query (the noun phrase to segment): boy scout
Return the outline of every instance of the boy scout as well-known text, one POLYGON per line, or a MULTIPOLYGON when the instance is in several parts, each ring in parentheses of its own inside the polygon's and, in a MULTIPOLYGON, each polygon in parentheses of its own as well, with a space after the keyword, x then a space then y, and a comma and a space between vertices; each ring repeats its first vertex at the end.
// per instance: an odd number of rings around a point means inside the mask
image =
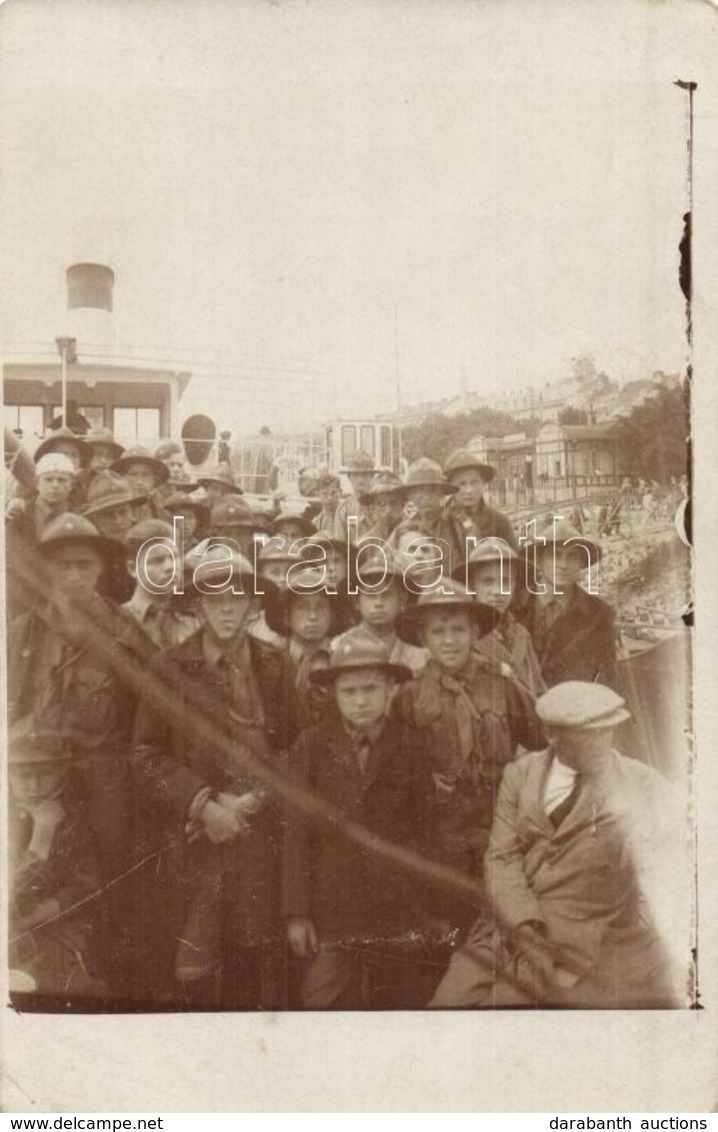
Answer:
POLYGON ((178 599, 169 583, 181 581, 182 563, 178 549, 173 541, 173 527, 159 520, 146 520, 131 527, 124 539, 127 572, 134 582, 132 597, 120 607, 120 612, 139 626, 155 651, 179 645, 200 627, 199 619, 189 606, 178 599), (142 553, 138 569, 138 555, 144 546, 147 550, 142 553))
POLYGON ((261 784, 248 771, 242 757, 244 751, 269 762, 295 738, 297 711, 283 653, 248 636, 249 619, 265 598, 256 596, 252 563, 234 551, 229 560, 225 548, 209 547, 193 579, 202 628, 181 644, 156 656, 149 668, 146 697, 140 703, 136 723, 133 761, 143 794, 153 805, 168 842, 159 867, 169 898, 179 897, 181 904, 173 938, 178 940, 174 962, 176 1001, 195 1008, 218 1006, 252 1009, 277 1005, 271 977, 279 934, 277 876, 279 844, 277 822, 261 784), (171 689, 175 695, 172 710, 164 710, 152 689, 171 689), (233 744, 217 747, 206 734, 215 728, 233 744))
POLYGON ((136 522, 146 519, 167 519, 167 514, 156 494, 158 488, 166 483, 169 478, 169 471, 163 462, 152 457, 151 453, 141 445, 129 447, 113 464, 111 470, 122 476, 127 482, 136 501, 133 518, 136 522))
POLYGON ((374 459, 360 449, 348 461, 347 473, 353 492, 347 499, 340 502, 335 513, 333 535, 340 540, 354 540, 366 534, 372 522, 369 506, 369 494, 375 475, 374 459), (350 517, 354 522, 349 524, 350 517))
MULTIPOLYGON (((427 649, 431 658, 413 682, 402 689, 402 706, 410 725, 426 733, 433 780, 433 856, 474 877, 479 877, 490 830, 496 793, 505 766, 513 759, 518 742, 533 750, 541 741, 531 697, 497 667, 476 652, 477 640, 497 623, 494 611, 476 601, 460 582, 444 577, 433 590, 422 593, 402 617, 404 634, 427 649)), ((448 905, 439 913, 451 929, 465 927, 466 910, 448 905)))
POLYGON ((597 682, 618 688, 615 615, 613 608, 595 594, 587 592, 580 583, 587 567, 593 571, 601 557, 601 549, 593 540, 581 534, 564 519, 557 517, 541 531, 526 552, 529 570, 536 569, 536 581, 543 585, 545 593, 531 593, 522 588, 518 590, 512 608, 513 615, 524 625, 531 635, 543 678, 548 687, 569 680, 597 682))
MULTIPOLYGON (((283 855, 283 904, 289 943, 295 955, 308 962, 302 988, 302 1004, 309 1009, 397 1008, 412 1004, 403 979, 407 940, 419 925, 415 892, 410 883, 381 863, 366 845, 347 840, 336 828, 314 825, 292 813, 288 818, 283 855)), ((425 824, 426 770, 420 735, 412 733, 391 710, 396 685, 410 678, 409 670, 389 663, 383 644, 357 628, 334 643, 329 670, 313 673, 312 681, 331 688, 334 708, 321 723, 302 733, 289 756, 290 775, 335 807, 345 818, 396 844, 420 848, 425 824)))
POLYGON ((379 471, 376 476, 369 492, 369 507, 371 518, 371 525, 366 534, 387 541, 404 516, 402 490, 402 484, 400 478, 390 471, 379 471))
POLYGON ((360 541, 357 547, 357 583, 358 593, 354 599, 360 626, 366 631, 381 640, 387 650, 389 662, 409 668, 414 676, 422 670, 429 658, 425 649, 404 641, 398 634, 397 627, 402 613, 412 598, 404 583, 403 573, 399 561, 388 547, 380 548, 370 542, 363 545, 360 541))
POLYGON ((500 619, 491 632, 481 637, 477 644, 477 650, 496 664, 508 664, 515 677, 534 696, 542 694, 546 689, 530 635, 525 627, 515 620, 510 610, 512 595, 516 587, 515 571, 523 571, 525 563, 504 540, 497 538, 485 538, 472 551, 465 566, 454 575, 465 582, 468 590, 482 604, 494 609, 500 619))
POLYGON ((93 899, 101 885, 96 848, 85 803, 77 780, 73 778, 73 765, 76 760, 62 732, 36 730, 31 716, 12 727, 9 736, 9 864, 10 868, 9 939, 10 990, 68 999, 104 997, 108 991, 100 979, 91 974, 92 958, 89 942, 93 925, 93 899))
POLYGON ((211 472, 203 476, 198 477, 198 485, 205 491, 205 501, 210 510, 227 494, 243 494, 242 489, 236 483, 234 475, 229 464, 219 463, 211 472))
MULTIPOLYGON (((524 755, 505 769, 484 869, 493 917, 476 922, 465 947, 456 954, 430 1005, 440 1007, 539 1005, 591 1009, 664 1008, 680 1005, 681 998, 666 946, 672 942, 658 931, 656 919, 680 890, 687 886, 680 848, 681 819, 671 789, 656 771, 611 749, 613 729, 628 717, 624 701, 611 689, 598 684, 572 681, 553 687, 536 702, 549 739, 548 749, 524 755)), ((685 953, 683 979, 688 965, 685 953)))
POLYGON ((482 463, 474 454, 465 449, 458 449, 449 456, 444 465, 444 472, 448 480, 458 490, 447 506, 447 515, 457 527, 457 537, 465 538, 470 535, 478 540, 489 537, 497 537, 505 541, 516 551, 518 546, 512 526, 507 517, 487 504, 484 498, 484 490, 496 475, 493 466, 482 463))

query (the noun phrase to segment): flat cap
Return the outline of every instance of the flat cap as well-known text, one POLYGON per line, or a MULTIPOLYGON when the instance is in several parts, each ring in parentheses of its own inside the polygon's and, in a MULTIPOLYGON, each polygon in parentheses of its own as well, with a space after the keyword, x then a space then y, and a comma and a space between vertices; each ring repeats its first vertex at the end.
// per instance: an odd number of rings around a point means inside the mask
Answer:
POLYGON ((624 699, 607 686, 591 682, 567 681, 554 686, 536 700, 536 713, 542 721, 550 726, 595 730, 614 727, 630 718, 624 699))

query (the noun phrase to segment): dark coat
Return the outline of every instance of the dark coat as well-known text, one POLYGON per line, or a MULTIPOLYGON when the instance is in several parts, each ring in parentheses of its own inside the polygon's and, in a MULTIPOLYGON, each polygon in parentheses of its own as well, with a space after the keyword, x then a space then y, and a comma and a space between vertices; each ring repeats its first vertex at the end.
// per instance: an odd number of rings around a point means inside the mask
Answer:
MULTIPOLYGON (((164 715, 147 699, 141 700, 136 721, 131 763, 141 783, 140 788, 154 808, 157 821, 164 830, 168 847, 161 866, 186 900, 193 901, 220 876, 221 891, 216 894, 232 909, 225 920, 237 943, 257 944, 278 933, 278 871, 279 833, 277 815, 270 804, 250 818, 251 834, 218 847, 203 837, 188 843, 184 831, 191 802, 204 788, 241 795, 258 785, 238 762, 235 768, 224 765, 222 753, 213 751, 209 741, 200 741, 192 724, 200 716, 236 740, 239 749, 243 741, 241 733, 231 724, 224 688, 204 658, 201 629, 180 645, 159 653, 149 666, 149 677, 174 694, 174 706, 171 717, 164 715)), ((297 708, 285 657, 278 649, 249 637, 251 657, 267 722, 258 740, 265 743, 269 759, 290 745, 297 732, 297 708)))
POLYGON ((537 597, 525 591, 519 593, 512 607, 513 616, 527 628, 532 637, 544 680, 548 687, 570 680, 602 683, 618 689, 616 643, 615 610, 607 603, 576 585, 573 598, 565 613, 554 622, 543 645, 537 638, 537 597))
MULTIPOLYGON (((321 827, 293 813, 287 820, 283 859, 283 910, 286 917, 307 917, 314 922, 321 942, 359 940, 380 942, 405 938, 418 924, 418 884, 397 873, 363 846, 359 846, 330 827, 321 827)), ((290 773, 295 780, 316 792, 346 817, 389 841, 421 850, 425 841, 428 774, 421 734, 402 723, 396 714, 390 716, 372 749, 366 774, 359 769, 356 752, 336 710, 329 718, 301 734, 290 755, 290 773)))

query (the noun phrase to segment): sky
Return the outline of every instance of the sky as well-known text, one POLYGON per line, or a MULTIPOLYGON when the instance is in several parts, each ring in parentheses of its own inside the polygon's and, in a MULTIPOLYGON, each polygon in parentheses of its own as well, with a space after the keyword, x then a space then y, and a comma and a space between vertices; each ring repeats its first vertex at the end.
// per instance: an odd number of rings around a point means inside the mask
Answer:
MULTIPOLYGON (((619 380, 685 369, 684 303, 677 286, 678 246, 686 203, 687 98, 673 80, 704 78, 714 71, 718 13, 705 0, 370 0, 320 3, 273 0, 6 0, 0 8, 0 139, 3 155, 0 229, 10 282, 1 301, 5 356, 43 351, 66 326, 64 268, 76 261, 109 262, 116 274, 114 310, 107 346, 115 357, 144 357, 193 370, 182 411, 209 411, 223 427, 278 426, 381 411, 470 389, 487 396, 568 375, 572 358, 584 353, 619 380)), ((696 118, 709 109, 699 84, 696 118)))

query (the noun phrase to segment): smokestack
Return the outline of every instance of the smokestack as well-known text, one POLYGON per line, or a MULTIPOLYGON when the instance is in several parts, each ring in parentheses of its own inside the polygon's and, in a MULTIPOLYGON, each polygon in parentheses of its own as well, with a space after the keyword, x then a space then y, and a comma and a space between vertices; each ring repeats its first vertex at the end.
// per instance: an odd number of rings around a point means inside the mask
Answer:
POLYGON ((70 335, 77 339, 78 355, 93 353, 92 346, 113 346, 115 334, 112 314, 113 308, 114 272, 108 265, 84 262, 71 265, 66 270, 67 292, 68 328, 70 335))

